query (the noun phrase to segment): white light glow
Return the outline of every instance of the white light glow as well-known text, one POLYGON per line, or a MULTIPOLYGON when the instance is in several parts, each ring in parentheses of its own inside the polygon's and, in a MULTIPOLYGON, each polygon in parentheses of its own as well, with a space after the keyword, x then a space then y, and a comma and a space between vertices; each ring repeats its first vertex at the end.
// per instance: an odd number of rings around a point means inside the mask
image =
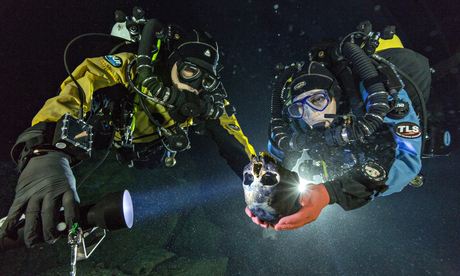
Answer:
POLYGON ((302 193, 306 191, 308 185, 312 183, 311 182, 305 179, 300 177, 299 179, 299 183, 298 188, 299 193, 302 193))
POLYGON ((127 228, 131 228, 133 224, 134 220, 134 216, 132 200, 130 194, 128 190, 125 190, 123 194, 123 212, 125 221, 127 228))

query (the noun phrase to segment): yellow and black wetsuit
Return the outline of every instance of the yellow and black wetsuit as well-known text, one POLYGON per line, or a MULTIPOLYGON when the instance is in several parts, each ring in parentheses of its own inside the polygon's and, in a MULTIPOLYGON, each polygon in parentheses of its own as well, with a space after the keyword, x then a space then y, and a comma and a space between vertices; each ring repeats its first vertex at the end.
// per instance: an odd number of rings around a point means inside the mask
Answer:
MULTIPOLYGON (((85 94, 83 109, 85 114, 91 111, 93 100, 96 92, 110 87, 121 86, 127 89, 117 89, 109 90, 109 93, 133 93, 128 90, 129 83, 127 71, 128 65, 136 56, 131 53, 120 53, 113 56, 87 58, 76 68, 72 74, 81 86, 85 94)), ((77 87, 69 76, 61 85, 59 95, 49 99, 35 116, 32 121, 32 127, 25 131, 19 138, 12 152, 13 159, 20 159, 18 152, 24 144, 30 149, 36 144, 50 143, 43 136, 45 129, 50 129, 64 114, 69 113, 76 118, 80 109, 80 100, 77 87)), ((206 120, 204 124, 208 133, 218 146, 220 154, 227 162, 237 175, 241 175, 244 166, 249 162, 249 158, 256 153, 243 132, 234 114, 224 113, 216 120, 206 120)), ((141 108, 137 108, 136 97, 132 97, 134 102, 134 117, 132 125, 133 143, 140 144, 153 143, 159 139, 158 127, 150 121, 146 114, 141 108)), ((167 129, 177 124, 171 117, 166 107, 160 104, 149 102, 147 104, 149 110, 155 117, 160 118, 161 126, 167 129)), ((182 128, 195 125, 191 118, 180 124, 182 128)), ((116 133, 114 140, 120 141, 121 133, 116 133)), ((229 101, 225 101, 225 105, 230 105, 229 101)))

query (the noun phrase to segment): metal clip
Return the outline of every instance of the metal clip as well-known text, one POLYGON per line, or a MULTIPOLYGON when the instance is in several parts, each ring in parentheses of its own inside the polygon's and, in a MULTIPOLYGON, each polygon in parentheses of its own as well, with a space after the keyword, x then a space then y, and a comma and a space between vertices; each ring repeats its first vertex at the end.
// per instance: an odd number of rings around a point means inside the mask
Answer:
POLYGON ((77 261, 88 259, 91 255, 105 238, 106 236, 106 230, 98 227, 91 228, 93 229, 83 231, 76 222, 69 231, 68 238, 68 243, 71 247, 71 260, 70 264, 71 268, 70 276, 76 276, 77 267, 76 266, 77 261), (95 240, 94 237, 88 246, 84 240, 91 235, 95 236, 95 240))
POLYGON ((82 230, 79 226, 78 223, 74 223, 72 227, 69 231, 68 238, 68 244, 70 245, 71 249, 71 259, 70 263, 71 269, 70 274, 71 276, 75 276, 76 275, 77 267, 76 267, 78 252, 78 248, 82 242, 82 230))

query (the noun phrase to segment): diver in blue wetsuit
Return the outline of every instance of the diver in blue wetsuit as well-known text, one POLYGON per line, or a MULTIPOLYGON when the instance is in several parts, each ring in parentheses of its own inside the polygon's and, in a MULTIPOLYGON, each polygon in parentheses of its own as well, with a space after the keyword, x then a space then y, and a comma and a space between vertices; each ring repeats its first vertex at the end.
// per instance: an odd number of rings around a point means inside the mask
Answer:
MULTIPOLYGON (((346 210, 359 208, 379 196, 386 196, 400 191, 419 175, 421 168, 423 134, 426 127, 425 103, 429 95, 431 79, 428 60, 416 52, 404 48, 398 37, 393 34, 385 38, 359 34, 359 38, 353 37, 350 42, 345 39, 336 47, 319 47, 311 50, 307 63, 297 63, 287 67, 278 75, 272 101, 272 114, 269 145, 269 153, 276 158, 280 166, 297 172, 304 187, 298 198, 300 205, 295 212, 284 214, 276 222, 268 222, 255 215, 254 209, 247 208, 246 212, 254 222, 264 227, 271 225, 278 230, 286 230, 300 227, 315 220, 326 205, 336 203, 346 210)), ((277 212, 272 208, 269 212, 277 212)))

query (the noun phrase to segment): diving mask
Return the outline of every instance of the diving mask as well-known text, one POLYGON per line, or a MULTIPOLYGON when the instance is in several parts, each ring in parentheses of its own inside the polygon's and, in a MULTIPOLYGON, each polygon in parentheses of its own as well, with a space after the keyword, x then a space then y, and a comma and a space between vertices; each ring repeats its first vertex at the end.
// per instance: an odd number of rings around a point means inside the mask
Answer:
POLYGON ((213 91, 219 86, 220 82, 218 77, 204 70, 197 65, 193 63, 188 61, 183 61, 178 67, 178 73, 180 81, 189 85, 197 90, 203 89, 207 91, 213 91))
POLYGON ((320 89, 317 89, 306 92, 308 95, 295 101, 289 105, 287 110, 290 117, 296 119, 301 119, 305 115, 309 114, 306 112, 321 112, 325 110, 328 106, 331 100, 328 94, 327 90, 320 89))

